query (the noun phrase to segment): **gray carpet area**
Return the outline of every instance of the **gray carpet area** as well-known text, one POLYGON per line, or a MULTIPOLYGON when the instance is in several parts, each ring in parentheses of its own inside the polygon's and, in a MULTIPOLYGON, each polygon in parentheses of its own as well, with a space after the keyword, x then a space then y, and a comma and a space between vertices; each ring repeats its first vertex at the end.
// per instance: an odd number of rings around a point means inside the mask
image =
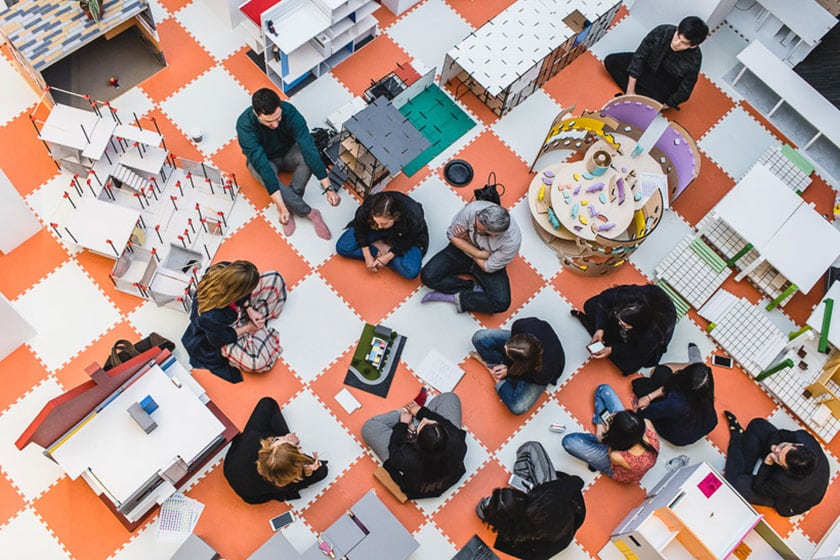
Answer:
POLYGON ((794 71, 810 84, 835 106, 840 108, 840 57, 840 24, 836 24, 823 38, 820 44, 804 60, 794 67, 794 71))

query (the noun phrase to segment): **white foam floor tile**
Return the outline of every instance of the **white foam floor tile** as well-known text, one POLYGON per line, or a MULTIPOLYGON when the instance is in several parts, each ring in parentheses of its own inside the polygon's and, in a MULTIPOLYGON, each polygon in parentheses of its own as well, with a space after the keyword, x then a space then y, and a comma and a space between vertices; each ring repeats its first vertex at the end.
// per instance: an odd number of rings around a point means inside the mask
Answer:
POLYGON ((486 449, 475 438, 471 433, 467 432, 466 442, 467 448, 467 453, 464 459, 464 464, 466 472, 460 480, 439 497, 435 498, 429 498, 416 500, 415 503, 419 509, 423 511, 427 516, 432 514, 445 504, 464 484, 468 480, 477 473, 487 460, 489 456, 486 449))
POLYGON ((189 322, 189 315, 182 311, 167 307, 160 307, 152 301, 146 301, 132 312, 128 317, 129 323, 144 337, 152 332, 156 332, 174 342, 176 346, 174 353, 179 362, 186 366, 189 362, 188 355, 181 342, 181 337, 186 329, 189 322))
MULTIPOLYGON (((210 0, 196 0, 178 11, 175 17, 190 34, 214 57, 218 60, 223 60, 234 53, 246 44, 244 36, 233 29, 214 11, 210 0)), ((227 3, 214 2, 217 6, 221 5, 227 8, 227 3)))
MULTIPOLYGON (((465 205, 462 199, 436 174, 432 174, 413 190, 410 192, 410 196, 423 205, 425 217, 430 235, 430 243, 425 260, 429 259, 449 244, 446 235, 446 231, 450 224, 452 219, 465 205)), ((520 230, 524 229, 520 224, 520 230)))
POLYGON ((284 350, 282 358, 303 382, 309 382, 315 378, 358 339, 364 324, 350 309, 329 287, 319 275, 311 274, 290 291, 282 313, 275 321, 275 327, 278 331, 284 350))
POLYGON ((597 43, 591 47, 590 52, 599 59, 602 60, 609 54, 622 52, 634 52, 651 28, 630 15, 624 18, 604 35, 597 43))
POLYGON ((523 197, 510 211, 513 218, 519 226, 522 236, 522 243, 519 254, 536 269, 543 278, 547 280, 555 276, 563 268, 557 253, 548 247, 538 235, 532 222, 532 215, 528 204, 527 197, 523 197))
POLYGON ((237 117, 251 104, 251 95, 221 66, 215 66, 174 94, 160 104, 161 108, 173 122, 188 136, 194 130, 201 130, 204 139, 196 145, 206 157, 211 155, 236 137, 235 125, 237 117), (224 103, 219 103, 219 99, 225 99, 224 103))
MULTIPOLYGON (((27 500, 34 500, 63 476, 63 472, 57 464, 43 455, 43 449, 34 443, 27 446, 22 450, 18 450, 14 443, 39 413, 47 402, 63 393, 63 390, 53 378, 48 378, 19 401, 7 409, 0 418, 0 467, 27 500)), ((5 549, 0 545, 0 550, 5 549)))
POLYGON ((592 558, 575 539, 567 548, 556 555, 552 556, 550 560, 592 560, 592 558))
POLYGON ((326 118, 345 104, 352 102, 354 96, 331 73, 327 73, 308 85, 289 99, 290 103, 304 116, 310 129, 317 127, 326 127, 326 118))
POLYGON ((15 69, 12 65, 10 61, 3 56, 0 56, 0 81, 3 85, 3 100, 0 104, 0 125, 5 124, 28 108, 30 106, 37 102, 39 97, 33 89, 15 69))
POLYGON ((411 557, 412 560, 439 560, 445 558, 450 558, 456 553, 456 549, 447 539, 433 522, 426 522, 413 536, 420 544, 419 548, 411 557))
POLYGON ((683 316, 677 323, 675 327, 673 337, 669 343, 667 352, 661 358, 660 363, 683 363, 688 361, 688 344, 691 342, 697 345, 702 355, 705 357, 715 351, 715 346, 704 330, 699 327, 687 316, 683 316))
POLYGON ((317 452, 322 459, 329 461, 327 478, 301 491, 301 500, 295 502, 295 507, 304 508, 325 488, 331 484, 347 468, 362 455, 363 450, 359 444, 308 390, 303 390, 283 408, 283 413, 291 430, 299 436, 304 452, 317 452))
POLYGON ((387 29, 387 34, 412 58, 416 58, 428 68, 436 68, 439 74, 444 61, 446 52, 459 43, 472 32, 473 28, 442 0, 429 0, 402 17, 387 29), (434 29, 434 39, 429 34, 430 29, 434 29))
POLYGON ((154 103, 145 93, 140 87, 133 87, 123 93, 111 102, 111 106, 117 109, 120 121, 124 123, 133 123, 135 115, 141 117, 154 107, 154 103))
POLYGON ((658 226, 653 232, 628 259, 646 276, 650 279, 654 279, 656 266, 670 253, 683 238, 693 233, 692 228, 678 215, 672 209, 668 209, 664 213, 658 226))
POLYGON ((496 458, 508 471, 512 472, 517 450, 521 445, 529 441, 538 441, 544 446, 556 470, 583 478, 585 486, 589 486, 600 474, 589 471, 585 463, 568 454, 562 446, 562 440, 565 435, 572 433, 589 431, 591 423, 587 427, 581 426, 573 416, 562 406, 554 400, 549 400, 532 416, 517 433, 496 452, 496 458), (565 425, 566 431, 560 434, 549 431, 549 427, 553 422, 565 425))
POLYGON ((171 558, 181 545, 180 543, 159 542, 157 538, 160 516, 156 515, 154 521, 138 532, 134 536, 128 543, 109 557, 111 560, 141 560, 155 558, 171 558))
POLYGON ((553 393, 565 384, 575 371, 583 365, 589 358, 589 353, 585 348, 591 337, 581 325, 579 321, 570 314, 571 304, 563 298, 553 288, 546 286, 517 312, 515 319, 526 317, 537 317, 546 321, 550 324, 561 340, 566 360, 563 373, 555 386, 549 386, 548 391, 553 393))
POLYGON ((640 483, 648 493, 668 474, 667 462, 680 455, 687 455, 690 459, 689 465, 705 461, 718 471, 722 473, 725 461, 724 455, 717 450, 708 439, 704 438, 689 446, 677 447, 660 438, 660 451, 655 465, 645 474, 640 483))
POLYGON ((740 180, 765 151, 772 147, 779 146, 781 142, 739 106, 731 111, 699 141, 699 147, 733 179, 740 180))
POLYGON ((157 0, 148 0, 153 19, 158 26, 162 21, 163 21, 171 16, 167 9, 157 0))
MULTIPOLYGON (((296 225, 296 230, 294 234, 286 239, 313 267, 317 267, 334 254, 336 241, 343 232, 344 227, 352 220, 358 207, 358 201, 345 190, 341 190, 341 202, 338 207, 333 207, 328 204, 326 196, 321 194, 321 188, 317 179, 313 176, 307 185, 304 197, 306 201, 311 207, 319 210, 324 221, 332 232, 332 240, 323 240, 316 235, 311 221, 307 218, 295 217, 296 225)), ((283 236, 283 228, 279 221, 279 216, 275 204, 271 204, 261 212, 264 217, 273 228, 283 236)))
POLYGON ((240 194, 238 197, 230 215, 225 217, 228 225, 225 234, 226 238, 230 238, 236 232, 253 219, 258 213, 256 209, 245 196, 240 194))
POLYGON ((492 127, 493 132, 506 144, 528 165, 532 163, 553 120, 563 109, 541 89, 539 89, 495 123, 492 127))
POLYGON ((31 508, 26 508, 8 522, 0 531, 0 549, 5 557, 16 560, 70 560, 70 556, 63 550, 61 546, 44 524, 40 521, 31 508))
POLYGON ((408 338, 401 359, 412 371, 416 372, 429 351, 434 348, 455 364, 460 363, 471 349, 470 342, 473 333, 483 327, 469 313, 457 313, 454 305, 446 303, 434 302, 423 304, 419 302, 429 290, 425 288, 415 293, 387 318, 387 325, 408 338), (440 337, 440 331, 430 325, 446 325, 446 337, 440 337))
POLYGON ((816 546, 802 531, 799 527, 796 527, 784 540, 787 545, 792 548, 799 558, 811 558, 816 546))
POLYGON ((16 300, 16 306, 21 315, 35 328, 37 334, 28 341, 30 347, 49 370, 56 370, 96 339, 120 319, 120 313, 102 294, 97 286, 85 273, 75 261, 69 260, 16 300))
POLYGON ((730 88, 723 78, 733 68, 740 65, 735 56, 748 45, 748 41, 741 36, 728 24, 724 23, 707 38, 700 47, 702 52, 701 72, 719 86, 725 86, 725 90, 730 88))

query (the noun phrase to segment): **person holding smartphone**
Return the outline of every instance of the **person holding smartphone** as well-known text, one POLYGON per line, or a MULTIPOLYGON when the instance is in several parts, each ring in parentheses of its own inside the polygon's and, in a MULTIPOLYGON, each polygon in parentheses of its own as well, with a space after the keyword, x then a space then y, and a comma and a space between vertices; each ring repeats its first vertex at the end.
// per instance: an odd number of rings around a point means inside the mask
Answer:
POLYGON ((223 473, 232 488, 246 503, 257 504, 275 500, 283 501, 301 498, 298 491, 324 479, 328 472, 326 462, 320 460, 317 453, 307 454, 302 451, 299 437, 290 431, 275 400, 265 396, 257 404, 243 431, 234 438, 224 460, 223 473))

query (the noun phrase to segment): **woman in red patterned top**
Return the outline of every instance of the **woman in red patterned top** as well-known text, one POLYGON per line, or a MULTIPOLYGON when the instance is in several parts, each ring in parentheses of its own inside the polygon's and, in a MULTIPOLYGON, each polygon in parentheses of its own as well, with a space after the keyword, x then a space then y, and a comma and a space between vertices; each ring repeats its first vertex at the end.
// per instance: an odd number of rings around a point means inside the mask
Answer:
POLYGON ((652 423, 631 410, 626 410, 615 392, 610 386, 602 384, 595 391, 595 413, 593 417, 595 433, 575 433, 565 436, 562 443, 568 453, 588 463, 590 470, 598 470, 621 483, 638 483, 644 475, 656 462, 659 450, 659 439, 652 423))

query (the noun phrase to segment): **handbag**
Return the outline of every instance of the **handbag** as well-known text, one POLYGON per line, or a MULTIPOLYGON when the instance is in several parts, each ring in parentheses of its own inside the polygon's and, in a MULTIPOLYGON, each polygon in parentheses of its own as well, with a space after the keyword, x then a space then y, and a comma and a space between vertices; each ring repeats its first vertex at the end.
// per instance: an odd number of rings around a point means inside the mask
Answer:
POLYGON ((112 346, 110 354, 103 367, 103 370, 107 371, 129 360, 154 347, 171 351, 175 350, 175 345, 172 341, 154 332, 135 343, 122 339, 117 340, 112 346))
POLYGON ((488 177, 487 183, 482 187, 474 190, 474 199, 491 202, 498 205, 501 205, 500 197, 505 193, 505 188, 503 184, 497 182, 495 172, 491 171, 488 177), (501 193, 499 192, 499 188, 501 188, 501 193))

